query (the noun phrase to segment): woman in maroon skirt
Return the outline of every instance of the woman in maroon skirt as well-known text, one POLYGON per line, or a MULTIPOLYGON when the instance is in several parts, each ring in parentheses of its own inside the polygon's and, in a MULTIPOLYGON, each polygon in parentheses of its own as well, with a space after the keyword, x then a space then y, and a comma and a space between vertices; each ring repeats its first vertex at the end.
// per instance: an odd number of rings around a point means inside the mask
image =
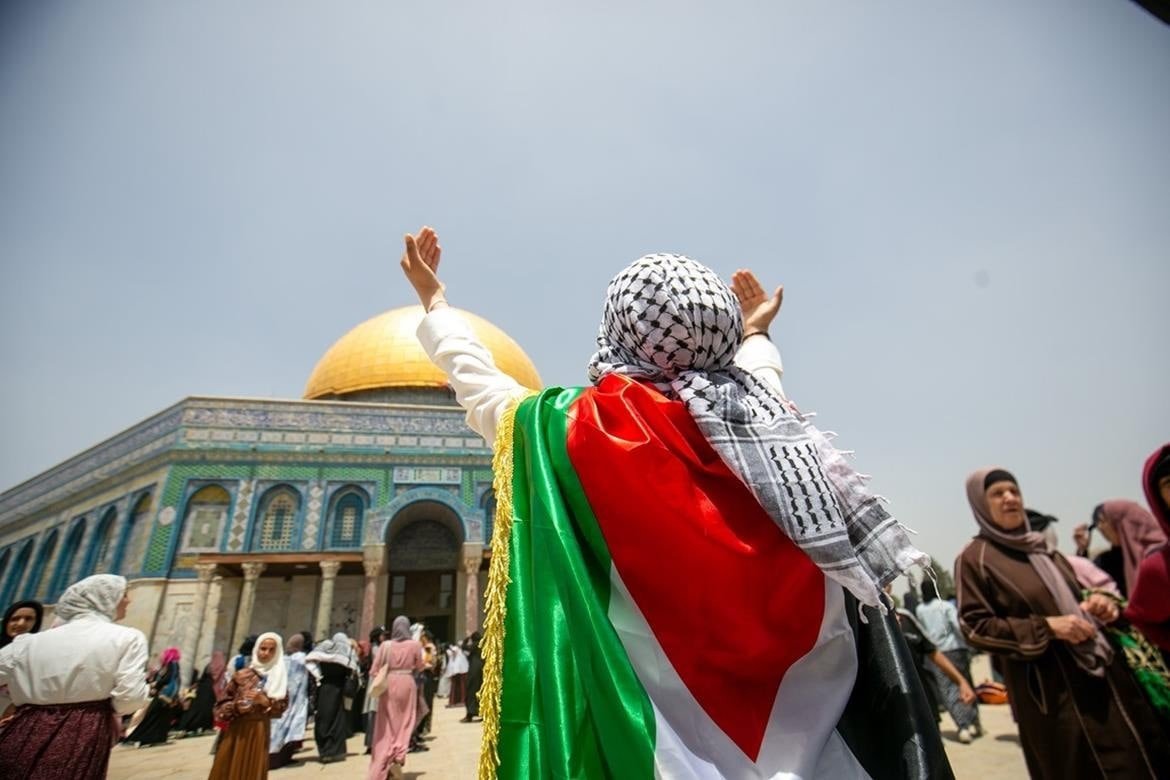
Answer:
POLYGON ((98 780, 106 777, 110 749, 120 735, 120 714, 131 713, 145 704, 150 694, 144 674, 148 656, 146 640, 140 631, 113 623, 123 618, 129 601, 123 576, 95 575, 70 586, 57 602, 55 616, 62 625, 42 633, 21 635, 0 651, 0 685, 7 685, 17 714, 0 735, 0 776, 33 780, 98 780))

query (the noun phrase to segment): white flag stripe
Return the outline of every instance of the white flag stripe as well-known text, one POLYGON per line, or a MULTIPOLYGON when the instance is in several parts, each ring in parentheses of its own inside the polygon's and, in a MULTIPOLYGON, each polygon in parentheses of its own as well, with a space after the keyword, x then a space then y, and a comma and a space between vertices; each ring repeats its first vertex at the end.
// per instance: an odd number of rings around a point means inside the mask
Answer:
MULTIPOLYGON (((669 780, 762 780, 766 779, 807 780, 822 778, 837 780, 869 780, 866 773, 834 729, 851 693, 857 669, 856 649, 845 611, 841 586, 826 577, 826 609, 815 647, 789 669, 779 689, 758 761, 753 763, 700 706, 676 672, 612 565, 609 617, 655 710, 655 776, 669 780)), ((713 641, 708 636, 695 641, 713 641)))

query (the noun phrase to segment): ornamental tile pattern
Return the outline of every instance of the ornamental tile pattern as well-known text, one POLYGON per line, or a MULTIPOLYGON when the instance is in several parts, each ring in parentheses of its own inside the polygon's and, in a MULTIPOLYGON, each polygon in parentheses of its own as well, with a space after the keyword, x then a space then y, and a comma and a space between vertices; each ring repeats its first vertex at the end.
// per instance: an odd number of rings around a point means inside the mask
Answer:
POLYGON ((345 402, 224 399, 192 397, 185 400, 98 445, 0 495, 0 526, 27 518, 137 466, 181 450, 222 449, 322 452, 332 451, 385 453, 390 448, 422 447, 449 454, 491 454, 484 442, 467 427, 461 410, 406 409, 394 404, 350 404, 345 402))
MULTIPOLYGON (((187 499, 200 486, 216 482, 234 496, 212 548, 238 554, 248 549, 250 523, 263 488, 286 483, 306 497, 300 531, 288 540, 286 548, 307 551, 330 548, 334 540, 330 510, 334 495, 352 485, 360 488, 369 499, 359 523, 355 514, 353 535, 377 543, 394 513, 385 511, 398 495, 424 488, 432 498, 459 509, 468 543, 483 539, 485 517, 478 503, 491 480, 490 449, 465 426, 461 410, 405 408, 391 404, 190 398, 0 496, 0 540, 0 556, 10 550, 10 569, 15 569, 23 540, 44 539, 47 526, 85 517, 86 533, 72 560, 70 580, 80 576, 101 543, 96 531, 107 509, 115 508, 116 519, 104 561, 93 561, 98 571, 111 565, 119 555, 127 576, 193 578, 192 554, 180 555, 187 499), (148 494, 152 505, 128 539, 123 536, 133 503, 148 494), (413 477, 396 486, 395 469, 409 469, 413 477), (432 472, 455 475, 448 484, 428 475, 432 472)), ((62 557, 65 539, 58 537, 56 551, 40 577, 41 590, 48 587, 62 557)), ((31 576, 39 546, 35 544, 17 580, 31 576)), ((358 542, 341 529, 337 542, 347 549, 358 542)), ((0 589, 7 583, 7 572, 0 576, 0 589)))
POLYGON ((250 513, 255 484, 255 480, 250 479, 242 481, 237 495, 236 506, 228 536, 226 547, 228 552, 239 552, 243 550, 248 518, 250 513))
POLYGON ((321 523, 321 513, 324 490, 320 482, 315 481, 310 484, 302 546, 304 550, 311 550, 316 549, 319 530, 321 523))

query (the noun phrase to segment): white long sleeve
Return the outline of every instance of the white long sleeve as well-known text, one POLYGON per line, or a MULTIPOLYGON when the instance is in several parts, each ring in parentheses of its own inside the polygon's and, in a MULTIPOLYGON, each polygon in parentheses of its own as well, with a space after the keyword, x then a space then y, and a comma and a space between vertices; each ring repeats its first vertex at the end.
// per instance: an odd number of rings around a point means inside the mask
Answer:
POLYGON ((0 652, 0 684, 7 685, 12 702, 18 706, 25 704, 47 705, 80 703, 112 699, 115 709, 123 714, 135 711, 149 700, 149 688, 146 682, 147 646, 143 632, 96 618, 79 618, 64 625, 35 634, 20 635, 0 652))
POLYGON ((761 335, 755 335, 745 339, 735 357, 734 362, 741 368, 752 373, 773 387, 781 396, 786 398, 781 381, 783 369, 779 350, 771 340, 761 335))
MULTIPOLYGON (((479 342, 471 328, 457 312, 449 307, 441 307, 425 315, 417 331, 419 341, 430 358, 447 376, 460 404, 467 411, 466 419, 470 428, 481 435, 490 446, 494 441, 499 420, 510 400, 524 396, 531 392, 496 367, 489 351, 479 342)), ((744 341, 735 358, 736 364, 760 377, 784 396, 781 380, 783 370, 779 351, 770 340, 761 336, 753 336, 744 341)))
POLYGON ((145 638, 139 631, 136 636, 132 637, 121 657, 115 675, 115 685, 111 693, 115 710, 121 714, 131 713, 140 708, 149 699, 149 687, 145 679, 145 671, 148 661, 148 650, 145 638))
POLYGON ((483 437, 490 447, 493 443, 499 420, 511 399, 523 397, 531 392, 495 366, 491 353, 479 342, 471 328, 456 311, 448 307, 433 310, 425 315, 417 331, 419 341, 430 358, 447 376, 460 404, 467 412, 466 419, 470 428, 483 437))

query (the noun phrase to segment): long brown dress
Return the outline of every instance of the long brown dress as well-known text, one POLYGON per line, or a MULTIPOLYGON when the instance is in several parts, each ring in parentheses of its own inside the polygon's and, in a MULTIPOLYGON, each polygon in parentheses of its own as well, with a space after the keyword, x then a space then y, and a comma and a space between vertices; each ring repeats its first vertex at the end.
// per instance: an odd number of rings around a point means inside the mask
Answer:
POLYGON ((249 666, 235 673, 227 686, 224 699, 216 706, 215 715, 217 720, 227 720, 229 724, 217 749, 208 780, 259 780, 268 776, 269 758, 268 752, 270 719, 281 717, 287 706, 288 698, 271 701, 262 693, 263 681, 259 673, 249 666))
MULTIPOLYGON (((1091 676, 1078 666, 1066 643, 1054 638, 1044 617, 1060 615, 1055 600, 1023 552, 1010 549, 979 535, 961 553, 955 564, 960 626, 971 645, 999 656, 1028 769, 1032 778, 1170 778, 1170 745, 1156 718, 1125 665, 1121 652, 1116 652, 1103 677, 1091 676)), ((1072 569, 1059 553, 1052 553, 1058 568, 1075 594, 1080 593, 1072 569)))

